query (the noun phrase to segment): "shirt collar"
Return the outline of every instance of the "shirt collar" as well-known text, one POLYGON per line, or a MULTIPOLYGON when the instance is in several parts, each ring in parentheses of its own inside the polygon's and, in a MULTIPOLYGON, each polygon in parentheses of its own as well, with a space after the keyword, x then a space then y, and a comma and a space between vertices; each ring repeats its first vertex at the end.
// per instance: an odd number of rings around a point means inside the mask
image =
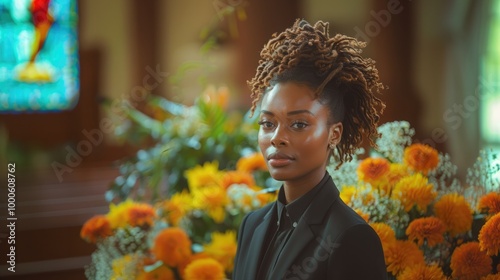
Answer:
POLYGON ((325 183, 328 179, 330 177, 328 172, 325 172, 325 175, 321 181, 314 187, 309 191, 297 199, 287 205, 286 202, 285 191, 282 185, 278 193, 277 204, 278 224, 280 223, 280 219, 282 218, 283 211, 285 208, 287 213, 291 224, 295 227, 305 211, 311 203, 314 197, 325 183))

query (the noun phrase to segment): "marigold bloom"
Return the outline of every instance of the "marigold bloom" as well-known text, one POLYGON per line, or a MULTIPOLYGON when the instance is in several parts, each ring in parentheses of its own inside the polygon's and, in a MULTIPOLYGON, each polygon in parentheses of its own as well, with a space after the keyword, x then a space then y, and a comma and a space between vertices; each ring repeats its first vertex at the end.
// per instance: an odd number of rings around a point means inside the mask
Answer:
POLYGON ((191 241, 186 233, 180 228, 173 227, 171 228, 167 228, 163 230, 159 233, 155 239, 154 244, 152 251, 156 257, 158 259, 162 261, 169 266, 174 267, 184 262, 191 257, 191 241))
POLYGON ((481 197, 481 198, 479 202, 478 207, 481 212, 485 212, 491 215, 493 215, 500 212, 500 193, 496 192, 491 192, 481 197))
POLYGON ((400 163, 392 163, 391 162, 390 167, 388 174, 387 173, 389 183, 394 185, 395 184, 401 179, 409 175, 410 175, 408 168, 409 167, 405 165, 400 163))
POLYGON ((387 266, 387 271, 392 273, 392 275, 396 276, 403 272, 407 267, 416 265, 425 264, 424 256, 422 251, 418 247, 415 243, 407 240, 397 240, 390 244, 384 252, 386 262, 387 266))
POLYGON ((440 267, 436 265, 429 266, 424 264, 418 264, 420 265, 410 266, 403 271, 397 279, 400 280, 445 280, 447 279, 443 273, 440 267))
POLYGON ((386 176, 388 173, 390 168, 390 164, 388 160, 384 158, 374 158, 370 157, 363 160, 359 165, 357 171, 359 179, 372 185, 375 186, 387 180, 386 176))
POLYGON ((163 208, 167 215, 167 220, 172 226, 177 226, 182 218, 186 215, 186 213, 192 209, 192 197, 185 189, 181 192, 174 193, 171 198, 163 203, 163 208))
POLYGON ((225 206, 229 203, 229 199, 227 195, 226 190, 220 186, 213 185, 211 186, 207 186, 201 189, 194 190, 192 193, 193 197, 193 205, 195 208, 207 211, 208 214, 215 222, 220 223, 224 220, 226 215, 225 206))
POLYGON ((451 193, 443 196, 435 203, 434 207, 434 211, 435 215, 445 223, 447 227, 448 232, 453 236, 466 232, 471 229, 473 219, 471 207, 464 197, 455 193, 451 193))
POLYGON ((163 265, 151 271, 147 272, 143 270, 140 272, 136 279, 139 280, 174 280, 176 279, 171 269, 164 265, 163 265))
POLYGON ((499 254, 500 250, 500 213, 497 213, 486 222, 481 229, 478 237, 481 250, 485 251, 490 256, 494 256, 499 254))
POLYGON ((225 271, 232 272, 234 265, 234 259, 236 255, 237 244, 236 235, 236 231, 229 231, 225 233, 218 233, 216 232, 212 233, 211 242, 204 246, 204 251, 210 256, 219 262, 224 267, 225 271))
POLYGON ((406 230, 409 240, 415 241, 416 239, 419 246, 423 245, 426 239, 428 247, 433 247, 443 242, 444 240, 444 234, 446 231, 446 225, 439 218, 433 217, 425 217, 413 220, 409 225, 406 230))
POLYGON ((188 182, 189 189, 192 191, 195 189, 206 187, 206 186, 219 185, 221 184, 221 179, 222 173, 218 169, 218 164, 217 160, 212 162, 207 162, 202 165, 204 166, 197 165, 196 167, 186 170, 184 174, 188 182))
POLYGON ((433 201, 437 194, 434 189, 433 185, 428 183, 428 178, 419 173, 418 173, 402 178, 396 185, 392 193, 392 197, 401 201, 405 211, 408 212, 415 206, 420 213, 425 213, 427 210, 427 208, 433 201))
POLYGON ((261 152, 257 152, 248 156, 240 158, 237 163, 235 168, 239 171, 248 172, 250 173, 259 170, 265 171, 268 170, 266 163, 266 162, 261 152))
POLYGON ((247 186, 250 187, 255 185, 255 182, 253 177, 251 173, 242 171, 229 171, 224 173, 222 177, 221 182, 223 188, 226 189, 232 185, 235 184, 242 184, 247 186))
POLYGON ((99 238, 104 238, 112 235, 113 233, 108 219, 103 215, 96 215, 85 222, 80 232, 81 238, 86 240, 89 242, 95 243, 99 238))
POLYGON ((485 252, 481 251, 480 247, 478 242, 469 242, 461 245, 456 248, 451 256, 451 260, 450 267, 452 270, 452 275, 453 279, 473 280, 478 279, 489 274, 492 269, 492 260, 485 252))
POLYGON ((185 269, 184 276, 185 274, 185 280, 221 280, 226 279, 223 266, 215 260, 211 258, 205 258, 199 259, 194 261, 187 265, 185 269))
POLYGON ((128 212, 130 207, 134 205, 133 201, 129 199, 127 199, 127 200, 118 204, 115 204, 111 203, 110 206, 110 210, 108 214, 107 213, 107 217, 110 222, 111 228, 113 229, 126 227, 128 224, 129 217, 128 212))
POLYGON ((145 226, 152 226, 156 215, 155 209, 150 204, 144 203, 137 203, 132 205, 128 208, 127 215, 127 221, 129 225, 133 227, 138 226, 138 227, 145 226))
POLYGON ((378 235, 385 250, 388 246, 396 241, 395 231, 388 225, 384 223, 370 223, 370 225, 375 231, 378 235))
POLYGON ((439 158, 438 151, 431 147, 427 145, 417 143, 411 145, 405 149, 404 154, 404 163, 413 170, 420 172, 426 175, 430 171, 434 169, 438 166, 439 162, 439 158))

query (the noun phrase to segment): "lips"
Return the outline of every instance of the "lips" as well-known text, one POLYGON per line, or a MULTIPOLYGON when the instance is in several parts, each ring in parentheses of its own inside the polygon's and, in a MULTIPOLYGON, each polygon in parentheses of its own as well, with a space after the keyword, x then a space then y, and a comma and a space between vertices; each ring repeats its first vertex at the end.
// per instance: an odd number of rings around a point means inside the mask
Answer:
POLYGON ((270 166, 277 168, 279 167, 283 167, 288 165, 294 161, 294 157, 290 155, 280 152, 275 152, 268 155, 267 158, 268 161, 270 166))

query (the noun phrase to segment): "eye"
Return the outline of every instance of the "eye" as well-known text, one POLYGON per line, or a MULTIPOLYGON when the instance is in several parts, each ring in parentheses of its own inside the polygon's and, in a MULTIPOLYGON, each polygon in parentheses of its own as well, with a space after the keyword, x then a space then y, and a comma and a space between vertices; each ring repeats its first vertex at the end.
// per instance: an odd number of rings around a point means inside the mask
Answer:
POLYGON ((301 121, 297 121, 291 124, 292 128, 299 129, 303 129, 309 126, 309 124, 305 122, 301 121))
POLYGON ((262 120, 257 123, 262 127, 266 129, 269 129, 274 127, 274 123, 271 122, 266 120, 262 120))

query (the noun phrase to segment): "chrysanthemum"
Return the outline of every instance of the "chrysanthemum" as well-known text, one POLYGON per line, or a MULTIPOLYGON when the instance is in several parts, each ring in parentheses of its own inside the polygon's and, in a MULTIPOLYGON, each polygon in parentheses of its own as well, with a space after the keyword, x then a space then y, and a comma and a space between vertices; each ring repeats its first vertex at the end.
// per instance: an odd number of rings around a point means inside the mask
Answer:
POLYGON ((408 212, 415 206, 420 213, 426 213, 427 208, 437 195, 436 191, 434 189, 433 185, 428 183, 428 179, 418 172, 414 174, 403 178, 396 184, 392 193, 392 197, 399 200, 403 206, 405 211, 408 212))
POLYGON ((430 266, 423 264, 412 266, 407 267, 397 278, 399 280, 447 280, 443 272, 439 266, 435 265, 430 266))
POLYGON ((155 209, 150 204, 144 203, 136 203, 131 205, 128 209, 127 214, 127 221, 129 225, 133 227, 138 226, 152 226, 154 219, 156 215, 155 209))
POLYGON ((225 279, 224 267, 218 262, 214 259, 210 258, 199 259, 194 261, 187 265, 185 269, 184 276, 185 274, 185 280, 221 280, 225 279))
POLYGON ((104 238, 112 235, 113 233, 108 219, 103 215, 96 215, 85 222, 81 230, 80 235, 81 237, 89 242, 95 243, 99 238, 104 238))
POLYGON ((181 192, 177 192, 173 194, 171 198, 163 203, 163 208, 167 215, 167 221, 174 226, 177 226, 180 221, 186 214, 186 213, 192 209, 192 197, 185 189, 181 192))
POLYGON ((218 223, 222 222, 224 220, 226 212, 225 211, 225 206, 228 204, 229 200, 225 189, 218 185, 214 185, 210 186, 207 186, 203 188, 192 191, 193 200, 193 204, 194 208, 195 208, 207 211, 208 215, 218 223))
POLYGON ((234 262, 234 258, 236 255, 237 244, 236 235, 236 231, 229 231, 225 233, 218 233, 216 232, 212 233, 211 242, 204 246, 204 251, 210 256, 219 262, 224 267, 225 271, 231 272, 233 270, 234 262))
POLYGON ((416 241, 419 246, 423 245, 426 239, 428 247, 433 247, 438 244, 442 243, 444 240, 444 234, 446 231, 446 225, 439 218, 433 217, 425 217, 413 220, 409 225, 406 230, 409 240, 416 241))
POLYGON ((146 271, 142 270, 138 275, 136 279, 137 280, 174 280, 176 279, 171 269, 164 265, 163 265, 151 271, 146 271))
POLYGON ((388 246, 396 241, 396 238, 394 230, 388 225, 384 223, 370 223, 371 226, 375 231, 378 235, 384 248, 387 248, 388 246))
POLYGON ((404 156, 404 163, 413 170, 420 172, 426 175, 430 171, 434 169, 438 166, 439 162, 439 156, 437 150, 427 145, 417 143, 411 145, 405 149, 404 156))
POLYGON ((451 193, 443 196, 438 200, 434 206, 434 211, 435 215, 445 223, 447 227, 448 232, 453 236, 466 232, 471 229, 473 219, 472 212, 469 204, 464 197, 455 193, 451 193))
POLYGON ((389 183, 393 185, 397 183, 398 181, 404 177, 408 176, 409 174, 408 166, 405 165, 400 163, 392 163, 391 162, 389 171, 387 175, 389 183))
POLYGON ((265 171, 268 170, 265 159, 264 158, 262 154, 262 153, 257 152, 245 157, 240 158, 237 163, 236 167, 238 171, 248 172, 250 173, 254 171, 259 170, 265 171))
POLYGON ((226 189, 232 185, 235 184, 242 184, 247 186, 250 187, 255 185, 255 182, 253 177, 251 173, 242 171, 227 171, 227 173, 226 171, 222 177, 221 182, 221 183, 224 189, 226 189))
POLYGON ((162 261, 169 266, 174 267, 186 261, 192 254, 191 249, 191 241, 186 233, 180 228, 173 227, 171 228, 167 228, 163 230, 159 233, 155 239, 154 244, 152 251, 156 257, 158 259, 162 261))
POLYGON ((386 262, 387 266, 387 271, 391 273, 396 276, 402 272, 408 267, 426 263, 425 262, 423 253, 415 243, 407 240, 397 240, 390 244, 384 252, 386 262))
POLYGON ((485 252, 481 251, 480 247, 478 242, 469 242, 461 245, 456 248, 451 256, 451 260, 450 267, 452 270, 452 275, 453 279, 473 280, 478 279, 489 274, 492 269, 492 260, 485 252))
POLYGON ((390 168, 390 164, 388 160, 384 158, 374 158, 370 157, 363 160, 359 165, 357 170, 358 176, 360 180, 371 184, 371 185, 375 186, 381 183, 385 180, 387 180, 386 176, 388 173, 390 168))
POLYGON ((196 167, 189 169, 185 172, 185 176, 188 182, 189 190, 193 191, 194 189, 206 187, 206 186, 219 185, 221 184, 221 179, 222 173, 218 169, 218 161, 212 162, 206 162, 203 166, 197 165, 196 167))
POLYGON ((481 250, 486 251, 487 254, 491 256, 497 255, 500 251, 500 213, 498 213, 493 216, 484 224, 479 233, 478 237, 481 250))
POLYGON ((500 193, 496 192, 491 192, 481 197, 481 198, 479 202, 478 207, 481 212, 485 212, 491 215, 493 215, 500 212, 500 193))

